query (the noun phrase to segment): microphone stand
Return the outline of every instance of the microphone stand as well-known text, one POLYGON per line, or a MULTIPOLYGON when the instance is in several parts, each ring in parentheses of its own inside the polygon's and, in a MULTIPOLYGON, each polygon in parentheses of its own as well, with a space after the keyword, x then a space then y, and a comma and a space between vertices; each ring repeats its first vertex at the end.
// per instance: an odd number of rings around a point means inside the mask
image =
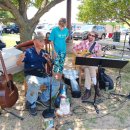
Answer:
MULTIPOLYGON (((121 77, 122 79, 121 74, 121 69, 119 69, 119 74, 117 78, 116 79, 116 86, 119 86, 121 90, 121 77)), ((126 40, 126 36, 129 34, 127 33, 126 32, 125 36, 123 48, 122 53, 121 60, 123 60, 124 53, 125 49, 126 40)), ((113 93, 111 92, 110 94, 118 96, 124 97, 128 99, 130 99, 130 92, 129 95, 125 96, 127 95, 113 93)))
POLYGON ((129 39, 128 44, 129 42, 129 47, 126 49, 129 49, 130 51, 130 36, 129 34, 129 39))
POLYGON ((51 118, 55 117, 54 110, 54 108, 53 110, 51 105, 52 103, 52 99, 51 95, 52 91, 52 70, 53 64, 51 63, 50 69, 51 67, 50 72, 50 77, 51 75, 50 80, 50 85, 49 83, 50 87, 50 100, 49 104, 50 102, 49 108, 44 110, 42 114, 44 118, 51 118))

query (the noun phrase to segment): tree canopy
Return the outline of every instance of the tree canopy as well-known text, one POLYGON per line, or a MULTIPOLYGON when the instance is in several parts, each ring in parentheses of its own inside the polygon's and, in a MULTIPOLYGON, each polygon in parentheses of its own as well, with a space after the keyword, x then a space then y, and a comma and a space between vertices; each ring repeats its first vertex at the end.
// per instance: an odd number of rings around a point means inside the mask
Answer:
POLYGON ((122 22, 128 24, 128 26, 130 26, 130 22, 129 24, 130 18, 130 0, 83 0, 81 5, 79 6, 79 10, 80 10, 78 15, 78 19, 83 22, 93 23, 97 24, 99 23, 103 23, 105 21, 110 20, 114 20, 120 22, 122 22))
POLYGON ((36 26, 39 22, 39 20, 43 14, 44 14, 52 8, 52 7, 61 2, 65 0, 0 0, 0 10, 4 11, 1 13, 0 14, 0 20, 4 22, 4 21, 8 22, 6 21, 14 22, 19 25, 20 29, 20 38, 21 42, 23 41, 30 40, 32 37, 32 35, 36 26), (38 8, 38 10, 34 16, 30 19, 28 19, 27 14, 27 10, 29 6, 34 6, 38 8))
MULTIPOLYGON (((6 19, 11 18, 13 17, 10 12, 0 10, 0 21, 2 21, 2 20, 6 18, 6 19)), ((4 20, 4 21, 5 21, 6 20, 4 20)), ((8 22, 8 21, 7 20, 7 22, 8 22)))

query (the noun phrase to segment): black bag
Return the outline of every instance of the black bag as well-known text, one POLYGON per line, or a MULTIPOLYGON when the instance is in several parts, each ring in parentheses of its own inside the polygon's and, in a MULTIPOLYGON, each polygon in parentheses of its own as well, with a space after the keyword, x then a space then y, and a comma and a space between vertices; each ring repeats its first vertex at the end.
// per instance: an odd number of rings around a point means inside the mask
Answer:
POLYGON ((6 44, 4 42, 3 43, 1 39, 0 41, 0 50, 1 50, 6 47, 6 44))
POLYGON ((70 80, 71 86, 71 93, 73 98, 80 98, 81 96, 81 92, 80 87, 77 81, 75 80, 77 79, 72 79, 70 80))
POLYGON ((106 89, 108 86, 108 90, 110 90, 114 88, 114 84, 113 81, 110 76, 105 73, 105 69, 104 68, 100 68, 98 73, 99 75, 99 88, 102 89, 106 89))

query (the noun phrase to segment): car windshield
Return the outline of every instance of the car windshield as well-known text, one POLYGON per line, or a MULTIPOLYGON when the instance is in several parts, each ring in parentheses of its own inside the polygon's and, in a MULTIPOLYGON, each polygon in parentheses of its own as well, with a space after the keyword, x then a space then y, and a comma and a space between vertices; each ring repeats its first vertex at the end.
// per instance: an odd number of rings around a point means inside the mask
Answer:
POLYGON ((84 25, 86 26, 82 26, 80 30, 89 31, 91 31, 93 27, 93 25, 84 25))
POLYGON ((6 26, 10 28, 16 26, 14 24, 12 25, 8 25, 6 26))

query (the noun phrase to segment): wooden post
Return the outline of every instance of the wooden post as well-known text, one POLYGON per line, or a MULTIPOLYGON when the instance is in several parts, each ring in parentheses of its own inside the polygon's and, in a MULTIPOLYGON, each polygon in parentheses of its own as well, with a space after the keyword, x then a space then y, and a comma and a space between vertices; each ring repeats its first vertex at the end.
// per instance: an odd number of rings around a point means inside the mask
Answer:
MULTIPOLYGON (((67 0, 67 27, 69 30, 69 32, 71 32, 71 0, 67 0)), ((70 34, 71 33, 69 33, 69 34, 70 34)), ((70 37, 69 38, 70 40, 70 37)))
POLYGON ((67 10, 66 8, 67 12, 66 11, 67 15, 66 18, 67 16, 67 27, 69 30, 69 37, 67 41, 67 53, 72 53, 72 48, 73 44, 72 43, 71 34, 72 30, 70 29, 72 29, 71 24, 71 1, 73 0, 67 0, 67 10))

